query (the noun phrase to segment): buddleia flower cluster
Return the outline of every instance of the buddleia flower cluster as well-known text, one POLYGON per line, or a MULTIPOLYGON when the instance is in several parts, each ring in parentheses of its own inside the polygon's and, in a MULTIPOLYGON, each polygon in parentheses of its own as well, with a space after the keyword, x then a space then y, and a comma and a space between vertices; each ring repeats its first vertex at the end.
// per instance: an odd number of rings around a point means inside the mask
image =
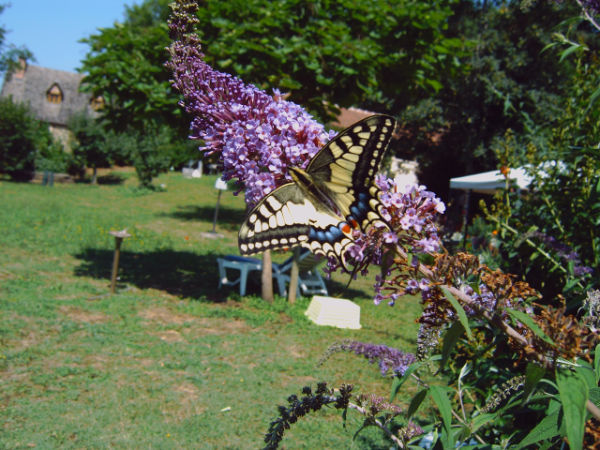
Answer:
MULTIPOLYGON (((375 177, 375 183, 379 190, 380 213, 385 222, 379 222, 366 231, 355 230, 353 235, 354 241, 349 247, 345 255, 348 262, 354 266, 356 272, 366 273, 368 265, 373 264, 382 266, 382 274, 376 277, 374 302, 379 305, 386 298, 391 306, 400 295, 411 293, 409 285, 404 289, 398 289, 399 278, 389 282, 394 271, 400 276, 406 272, 403 264, 398 265, 393 262, 398 247, 412 254, 434 253, 440 250, 441 243, 436 224, 440 214, 444 213, 445 205, 435 194, 416 184, 404 184, 380 174, 375 177)), ((340 267, 338 261, 330 259, 327 271, 334 271, 340 267)))
POLYGON ((395 375, 403 375, 412 363, 416 361, 415 355, 398 349, 381 344, 375 344, 349 340, 345 340, 338 343, 332 344, 328 349, 324 357, 319 363, 320 365, 333 354, 337 352, 351 352, 357 355, 365 357, 371 363, 377 363, 382 375, 386 375, 390 371, 395 375))
POLYGON ((192 117, 191 138, 203 141, 201 149, 210 154, 217 153, 223 170, 222 178, 226 180, 237 179, 245 185, 246 204, 252 206, 275 188, 291 180, 287 167, 294 166, 305 168, 312 157, 335 133, 329 133, 300 106, 284 99, 276 89, 271 95, 253 85, 245 83, 237 77, 217 71, 205 62, 200 43, 195 31, 197 2, 179 1, 172 5, 173 10, 169 26, 173 43, 170 48, 171 60, 167 65, 173 71, 173 86, 181 92, 185 109, 192 117))

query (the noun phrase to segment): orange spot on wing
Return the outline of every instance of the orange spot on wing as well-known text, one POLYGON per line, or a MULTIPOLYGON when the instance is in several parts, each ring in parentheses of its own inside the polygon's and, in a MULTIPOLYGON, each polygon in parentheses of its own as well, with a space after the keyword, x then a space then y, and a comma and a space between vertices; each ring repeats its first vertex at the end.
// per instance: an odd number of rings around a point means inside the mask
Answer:
POLYGON ((350 225, 346 224, 345 224, 341 227, 341 231, 345 234, 349 234, 351 232, 351 228, 350 225))
POLYGON ((355 220, 353 219, 350 221, 352 228, 357 229, 358 227, 358 222, 355 220))

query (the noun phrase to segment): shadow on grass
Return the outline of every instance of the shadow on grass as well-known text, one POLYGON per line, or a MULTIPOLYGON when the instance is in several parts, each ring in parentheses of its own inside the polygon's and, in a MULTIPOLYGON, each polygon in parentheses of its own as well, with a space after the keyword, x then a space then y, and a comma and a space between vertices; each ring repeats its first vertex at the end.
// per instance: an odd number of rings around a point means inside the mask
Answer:
POLYGON ((126 179, 126 177, 118 174, 112 173, 110 174, 104 175, 102 176, 98 176, 97 180, 98 184, 109 185, 118 185, 123 184, 126 179))
MULTIPOLYGON (((119 262, 118 283, 133 285, 141 289, 157 289, 179 297, 204 298, 216 302, 226 301, 229 293, 239 293, 238 286, 224 286, 221 290, 217 290, 219 277, 216 259, 223 255, 211 254, 202 255, 191 252, 164 249, 142 253, 122 251, 119 262)), ((107 286, 110 281, 114 252, 112 250, 89 248, 75 256, 83 262, 75 268, 75 275, 107 280, 107 286)), ((345 288, 347 284, 325 279, 330 296, 346 298, 370 298, 364 291, 351 287, 345 288)), ((249 276, 246 295, 255 294, 260 295, 260 274, 253 273, 249 276)), ((278 293, 275 285, 274 290, 278 293)))
MULTIPOLYGON (((176 211, 168 213, 162 215, 186 221, 200 221, 212 223, 214 218, 215 206, 205 206, 187 205, 178 207, 176 211)), ((220 205, 218 213, 217 223, 217 227, 222 227, 230 231, 237 230, 245 218, 245 212, 241 209, 220 205)))
MULTIPOLYGON (((215 210, 215 206, 207 206, 187 205, 178 207, 175 212, 167 213, 163 214, 186 221, 197 220, 212 222, 215 210)), ((229 223, 238 225, 242 223, 245 218, 245 212, 241 209, 220 205, 218 213, 218 223, 229 223)))
POLYGON ((339 297, 348 299, 365 298, 369 298, 369 294, 364 291, 360 289, 353 288, 352 282, 347 288, 348 282, 342 283, 329 279, 328 279, 323 275, 328 290, 329 296, 335 297, 339 297))
MULTIPOLYGON (((127 178, 118 174, 111 173, 106 175, 97 176, 97 185, 119 185, 123 184, 126 179, 127 178)), ((91 184, 92 179, 88 176, 83 177, 78 177, 74 178, 74 182, 80 184, 91 184)))
MULTIPOLYGON (((201 255, 192 252, 176 251, 165 249, 145 253, 121 252, 119 265, 118 282, 133 285, 141 289, 157 289, 179 297, 202 298, 217 302, 226 301, 228 295, 232 292, 239 292, 236 285, 232 290, 227 287, 217 291, 219 277, 216 260, 220 255, 211 254, 201 255)), ((109 250, 90 248, 75 256, 83 262, 75 268, 75 275, 104 279, 110 284, 113 256, 113 251, 109 250)), ((249 278, 247 294, 260 293, 259 287, 249 278)))

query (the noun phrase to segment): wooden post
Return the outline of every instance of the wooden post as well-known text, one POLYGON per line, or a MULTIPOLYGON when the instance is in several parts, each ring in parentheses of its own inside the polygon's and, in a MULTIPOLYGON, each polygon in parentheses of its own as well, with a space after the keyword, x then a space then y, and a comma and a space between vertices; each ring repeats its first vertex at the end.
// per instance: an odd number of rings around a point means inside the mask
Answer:
POLYGON ((298 263, 300 255, 300 247, 295 247, 293 251, 293 257, 291 269, 290 274, 290 282, 288 290, 288 302, 291 304, 295 303, 297 295, 297 291, 299 274, 299 270, 298 263))
POLYGON ((261 285, 261 290, 262 298, 272 304, 274 300, 273 292, 272 267, 272 263, 271 254, 270 250, 266 250, 263 254, 262 264, 261 285))
POLYGON ((132 235, 128 234, 126 229, 118 231, 111 231, 108 233, 115 237, 115 250, 114 254, 112 270, 111 279, 111 285, 110 290, 111 294, 115 294, 116 283, 120 254, 120 249, 122 241, 126 238, 132 235))
POLYGON ((218 191, 218 195, 215 210, 213 220, 213 225, 211 233, 215 234, 216 232, 216 224, 218 216, 218 211, 219 209, 221 196, 222 190, 219 189, 218 191))

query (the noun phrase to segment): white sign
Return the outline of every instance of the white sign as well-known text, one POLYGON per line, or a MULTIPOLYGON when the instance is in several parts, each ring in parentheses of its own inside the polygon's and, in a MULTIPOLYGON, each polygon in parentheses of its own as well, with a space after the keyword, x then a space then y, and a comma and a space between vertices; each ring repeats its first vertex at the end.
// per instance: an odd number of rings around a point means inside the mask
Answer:
POLYGON ((227 190, 227 184, 222 178, 218 178, 215 183, 215 188, 219 190, 227 190))

